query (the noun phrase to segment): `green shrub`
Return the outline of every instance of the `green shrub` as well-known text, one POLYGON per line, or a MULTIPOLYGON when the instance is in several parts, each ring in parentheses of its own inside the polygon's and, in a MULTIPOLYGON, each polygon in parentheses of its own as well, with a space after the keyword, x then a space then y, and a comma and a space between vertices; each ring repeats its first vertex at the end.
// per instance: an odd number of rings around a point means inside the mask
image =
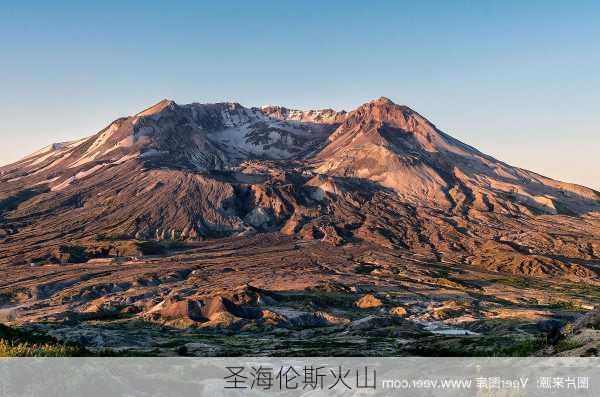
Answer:
POLYGON ((563 328, 562 332, 563 334, 569 336, 567 335, 572 335, 574 331, 574 328, 572 323, 567 323, 563 328))
POLYGON ((130 235, 126 234, 109 234, 102 233, 95 235, 95 237, 94 237, 96 241, 112 241, 129 240, 133 238, 130 235))
POLYGON ((164 248, 169 250, 182 249, 187 247, 187 245, 184 241, 176 240, 165 240, 160 242, 160 243, 164 248))
POLYGON ((378 268, 380 266, 377 266, 369 264, 361 264, 354 268, 354 272, 357 274, 369 274, 378 268))
POLYGON ((562 339, 557 345, 555 350, 557 353, 561 352, 575 349, 580 347, 584 345, 583 342, 571 339, 562 339))
POLYGON ((57 259, 59 259, 61 263, 81 263, 87 261, 88 257, 85 247, 81 246, 73 245, 61 245, 58 250, 59 254, 57 259))
POLYGON ((138 249, 141 253, 143 255, 157 255, 165 253, 165 248, 159 243, 155 241, 143 241, 141 242, 137 242, 136 245, 138 249))

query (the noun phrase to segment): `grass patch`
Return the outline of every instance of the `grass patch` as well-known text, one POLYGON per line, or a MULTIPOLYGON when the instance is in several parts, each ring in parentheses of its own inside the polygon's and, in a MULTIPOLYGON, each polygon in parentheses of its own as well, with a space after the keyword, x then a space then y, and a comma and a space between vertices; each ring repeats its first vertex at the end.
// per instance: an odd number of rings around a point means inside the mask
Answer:
POLYGON ((61 343, 50 337, 49 336, 26 332, 19 330, 0 324, 0 357, 57 357, 80 356, 86 355, 86 350, 77 345, 66 343, 61 343))
POLYGON ((556 345, 555 352, 558 353, 566 351, 575 349, 580 347, 583 346, 583 343, 576 341, 572 339, 563 339, 556 345))
POLYGON ((165 248, 159 243, 155 241, 142 241, 140 242, 135 242, 136 246, 143 255, 159 255, 165 253, 165 248))
POLYGON ((496 282, 504 285, 511 286, 518 288, 538 288, 542 287, 539 281, 526 277, 507 277, 505 278, 500 278, 493 280, 496 282))
POLYGON ((59 248, 59 258, 61 262, 76 263, 81 263, 87 261, 88 257, 85 247, 76 245, 61 245, 59 248))
POLYGON ((18 342, 1 339, 0 342, 0 357, 65 357, 82 355, 82 351, 79 347, 65 344, 51 343, 38 344, 26 342, 18 342))
POLYGON ((189 246, 183 241, 179 240, 164 240, 159 243, 166 249, 169 250, 185 249, 189 246))
POLYGON ((447 338, 433 337, 419 341, 415 346, 408 347, 408 351, 413 355, 429 357, 435 356, 454 357, 462 357, 466 356, 475 357, 527 357, 542 349, 547 345, 545 337, 532 337, 527 339, 506 337, 451 337, 447 338))
POLYGON ((500 357, 526 357, 531 355, 547 346, 546 338, 540 337, 535 337, 522 340, 517 343, 510 346, 501 348, 493 352, 493 356, 500 357))
POLYGON ((368 264, 361 264, 354 268, 354 272, 357 274, 369 274, 378 268, 379 267, 374 265, 368 264))
POLYGON ((98 234, 94 237, 96 241, 112 241, 131 240, 132 238, 133 237, 127 234, 110 234, 100 233, 102 234, 98 234))

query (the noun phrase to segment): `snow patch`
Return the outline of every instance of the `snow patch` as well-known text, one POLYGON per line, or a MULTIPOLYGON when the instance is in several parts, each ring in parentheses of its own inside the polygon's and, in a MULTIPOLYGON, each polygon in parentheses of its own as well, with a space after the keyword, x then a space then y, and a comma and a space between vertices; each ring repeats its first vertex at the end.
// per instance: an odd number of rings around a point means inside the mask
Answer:
POLYGON ((271 221, 271 216, 268 210, 262 207, 256 207, 249 213, 248 213, 244 219, 245 221, 255 227, 259 227, 264 225, 271 221))
POLYGON ((47 184, 55 181, 61 177, 58 176, 56 177, 39 182, 34 184, 33 186, 41 185, 43 184, 47 184))
POLYGON ((168 153, 167 151, 160 151, 156 149, 150 149, 141 154, 140 153, 139 158, 144 158, 160 156, 160 155, 168 153))
POLYGON ((51 188, 51 191, 58 191, 62 190, 67 187, 71 185, 71 184, 75 179, 75 177, 73 176, 66 179, 66 180, 59 184, 51 188))
POLYGON ((13 178, 6 181, 7 182, 12 182, 17 181, 23 178, 24 178, 24 176, 20 176, 20 177, 13 178))
POLYGON ((72 152, 68 152, 56 159, 51 163, 41 168, 30 174, 31 175, 35 175, 40 173, 58 164, 71 156, 72 152))
POLYGON ((92 174, 102 168, 106 166, 106 164, 99 164, 85 171, 81 171, 79 172, 75 175, 75 179, 81 179, 92 174))
POLYGON ((113 162, 111 163, 114 164, 120 164, 127 161, 138 157, 139 155, 139 153, 135 153, 128 155, 124 156, 113 162))

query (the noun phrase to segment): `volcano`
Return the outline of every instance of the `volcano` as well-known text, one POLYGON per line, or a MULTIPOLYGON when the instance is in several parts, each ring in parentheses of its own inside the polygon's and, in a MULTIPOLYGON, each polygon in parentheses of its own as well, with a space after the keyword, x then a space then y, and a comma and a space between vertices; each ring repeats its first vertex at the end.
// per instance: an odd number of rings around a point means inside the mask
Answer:
POLYGON ((96 235, 119 236, 150 240, 176 240, 203 239, 268 232, 327 240, 337 244, 367 240, 390 247, 399 247, 454 260, 480 263, 497 270, 536 272, 573 270, 577 274, 592 274, 575 262, 561 261, 559 257, 589 260, 599 257, 597 218, 600 208, 600 193, 581 186, 557 181, 503 163, 447 135, 418 113, 382 97, 346 113, 332 110, 301 111, 275 106, 247 108, 235 103, 179 105, 167 99, 135 115, 116 120, 95 135, 76 141, 51 145, 17 162, 1 168, 0 206, 2 246, 0 258, 4 263, 41 258, 50 255, 48 248, 68 242, 93 239, 96 235), (502 251, 500 263, 487 252, 502 251))
MULTIPOLYGON (((155 291, 160 297, 182 288, 192 271, 203 272, 195 261, 206 252, 215 252, 213 260, 220 264, 218 276, 207 270, 204 287, 194 286, 195 303, 177 305, 169 312, 183 313, 200 311, 204 301, 235 302, 221 307, 239 307, 222 321, 247 314, 230 292, 248 283, 264 289, 295 290, 324 284, 350 292, 353 277, 379 277, 379 282, 389 287, 401 277, 425 284, 437 266, 446 266, 456 272, 474 271, 482 277, 523 277, 596 286, 600 261, 600 193, 584 186, 562 182, 504 163, 446 134, 417 112, 381 96, 349 112, 330 109, 302 111, 279 106, 245 107, 237 103, 179 104, 167 99, 137 114, 116 120, 92 136, 75 141, 51 144, 17 162, 0 168, 0 267, 6 276, 1 297, 8 307, 20 307, 10 318, 18 322, 52 318, 63 312, 88 310, 89 298, 80 302, 82 294, 104 299, 124 293, 128 288, 164 285, 167 272, 176 271, 171 291, 155 291), (225 256, 235 256, 237 263, 223 266, 225 256), (104 294, 98 288, 100 282, 108 288, 104 294), (347 273, 354 266, 360 271, 347 273), (119 280, 130 280, 119 287, 119 280)), ((315 324, 341 323, 329 314, 314 314, 300 318, 315 324)), ((133 310, 143 316, 164 311, 151 309, 147 297, 133 310)), ((279 313, 268 318, 299 323, 279 313)), ((263 317, 253 311, 248 321, 263 317)), ((443 288, 458 288, 451 281, 443 288)))

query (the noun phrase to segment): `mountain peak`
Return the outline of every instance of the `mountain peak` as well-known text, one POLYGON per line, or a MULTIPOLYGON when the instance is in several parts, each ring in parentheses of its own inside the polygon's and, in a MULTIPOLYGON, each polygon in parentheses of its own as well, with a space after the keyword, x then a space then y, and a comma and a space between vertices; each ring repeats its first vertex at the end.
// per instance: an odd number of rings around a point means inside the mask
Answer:
POLYGON ((370 103, 378 105, 395 105, 395 103, 387 97, 382 96, 369 102, 370 103))
POLYGON ((135 115, 138 116, 150 116, 154 114, 158 113, 162 111, 166 108, 176 103, 172 100, 168 99, 165 98, 154 105, 148 108, 137 114, 135 115))
POLYGON ((402 113, 406 115, 417 113, 407 106, 395 103, 390 99, 383 96, 376 99, 374 99, 363 104, 354 110, 360 114, 369 114, 374 115, 377 117, 382 117, 386 115, 402 113))

